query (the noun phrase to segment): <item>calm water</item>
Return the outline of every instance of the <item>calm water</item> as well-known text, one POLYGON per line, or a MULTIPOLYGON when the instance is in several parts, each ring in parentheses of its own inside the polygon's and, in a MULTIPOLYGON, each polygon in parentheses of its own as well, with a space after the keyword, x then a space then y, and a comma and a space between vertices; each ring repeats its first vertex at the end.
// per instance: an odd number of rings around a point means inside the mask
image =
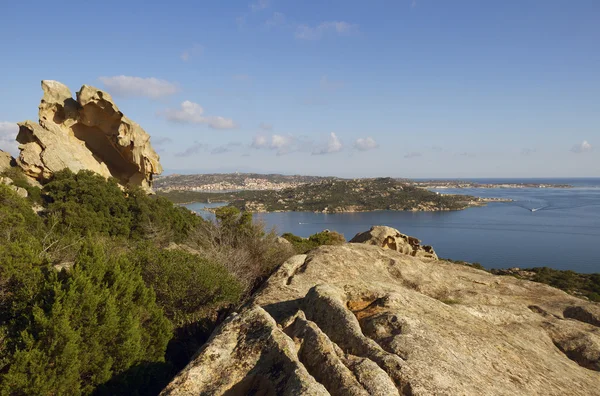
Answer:
MULTIPOLYGON (((489 268, 549 266, 558 269, 570 269, 580 272, 600 272, 600 179, 524 179, 478 179, 477 182, 501 182, 564 183, 577 186, 572 189, 481 189, 439 190, 445 193, 469 194, 484 197, 505 197, 515 199, 510 203, 492 203, 487 206, 452 212, 401 212, 389 211, 358 213, 330 214, 295 212, 257 214, 257 218, 262 219, 268 227, 275 227, 280 233, 289 232, 305 237, 325 229, 341 232, 349 239, 357 233, 368 229, 373 225, 388 225, 422 240, 424 244, 432 245, 440 257, 479 263, 489 268)), ((207 204, 191 204, 186 207, 197 211, 207 204)))

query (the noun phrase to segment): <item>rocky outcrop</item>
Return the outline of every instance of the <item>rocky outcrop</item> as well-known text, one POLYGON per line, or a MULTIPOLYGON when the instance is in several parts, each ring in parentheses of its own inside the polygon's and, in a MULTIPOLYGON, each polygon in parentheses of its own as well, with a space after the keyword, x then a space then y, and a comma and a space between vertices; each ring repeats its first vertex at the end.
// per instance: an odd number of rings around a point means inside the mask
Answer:
POLYGON ((4 172, 12 167, 16 165, 13 157, 7 152, 0 150, 0 173, 4 172))
POLYGON ((13 180, 7 177, 4 177, 0 176, 0 184, 8 185, 8 186, 20 196, 24 198, 28 197, 28 193, 26 189, 13 185, 13 180))
POLYGON ((374 226, 368 231, 357 234, 349 243, 363 243, 378 246, 387 249, 393 250, 416 257, 436 259, 438 258, 435 252, 431 246, 422 245, 420 240, 410 236, 402 234, 397 230, 393 228, 385 226, 374 226))
POLYGON ((29 120, 21 123, 17 139, 20 144, 20 154, 17 162, 27 175, 41 181, 47 180, 55 172, 67 168, 75 172, 85 169, 93 171, 105 177, 113 177, 123 186, 140 186, 146 189, 151 188, 153 176, 162 172, 158 156, 151 146, 150 137, 138 124, 129 119, 121 113, 109 94, 85 84, 73 99, 69 88, 56 81, 46 80, 41 82, 44 93, 39 109, 39 124, 29 120))
POLYGON ((251 301, 224 322, 191 362, 161 394, 166 395, 299 395, 516 395, 600 395, 599 383, 600 331, 597 305, 578 299, 552 287, 511 277, 496 276, 480 270, 440 260, 434 262, 373 245, 352 243, 340 246, 323 246, 305 255, 294 256, 281 266, 251 301))

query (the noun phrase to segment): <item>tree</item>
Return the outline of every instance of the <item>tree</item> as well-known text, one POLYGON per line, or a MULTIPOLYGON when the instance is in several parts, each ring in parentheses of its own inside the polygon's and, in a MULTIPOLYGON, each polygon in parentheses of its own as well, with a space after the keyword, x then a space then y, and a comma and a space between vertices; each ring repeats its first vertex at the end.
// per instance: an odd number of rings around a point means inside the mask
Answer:
POLYGON ((38 271, 42 276, 37 288, 26 305, 6 304, 5 318, 8 324, 6 331, 9 337, 3 359, 7 364, 1 378, 0 391, 4 394, 37 394, 41 395, 62 394, 89 394, 100 384, 142 362, 163 362, 167 343, 171 336, 171 326, 156 303, 153 291, 145 286, 138 268, 127 257, 108 255, 99 243, 88 239, 82 248, 71 271, 58 272, 47 266, 38 271))

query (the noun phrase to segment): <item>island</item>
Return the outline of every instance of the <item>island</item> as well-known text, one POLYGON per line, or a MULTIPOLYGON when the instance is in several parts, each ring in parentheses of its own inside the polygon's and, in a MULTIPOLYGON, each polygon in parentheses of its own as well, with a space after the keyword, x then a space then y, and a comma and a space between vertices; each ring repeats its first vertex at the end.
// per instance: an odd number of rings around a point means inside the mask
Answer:
POLYGON ((331 213, 362 212, 384 210, 409 211, 441 211, 460 210, 474 206, 481 206, 492 201, 508 201, 503 199, 491 198, 482 198, 466 195, 453 195, 430 191, 407 182, 391 178, 363 178, 359 179, 328 179, 277 190, 250 190, 215 193, 176 190, 158 191, 158 194, 164 196, 177 203, 204 202, 226 202, 231 206, 250 212, 277 212, 290 211, 331 213))

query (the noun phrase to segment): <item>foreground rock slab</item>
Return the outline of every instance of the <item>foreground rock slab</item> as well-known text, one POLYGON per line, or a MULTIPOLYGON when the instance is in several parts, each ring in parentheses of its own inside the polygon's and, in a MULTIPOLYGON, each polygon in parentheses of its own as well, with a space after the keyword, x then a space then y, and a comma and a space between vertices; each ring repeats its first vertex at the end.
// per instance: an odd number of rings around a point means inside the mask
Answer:
POLYGON ((600 395, 600 310, 597 304, 586 302, 546 285, 500 276, 440 260, 423 259, 369 244, 347 244, 340 246, 323 246, 309 253, 291 258, 274 274, 248 304, 219 327, 193 360, 161 394, 166 395, 299 395, 517 395, 600 395))
POLYGON ((154 175, 162 172, 159 157, 150 144, 150 137, 139 125, 125 116, 119 110, 108 93, 87 85, 82 87, 74 100, 68 87, 56 81, 44 80, 41 85, 44 93, 39 109, 39 124, 29 120, 21 123, 17 139, 20 144, 20 154, 17 162, 27 175, 41 182, 48 179, 56 172, 66 168, 75 172, 85 169, 93 171, 103 176, 116 178, 119 183, 125 186, 139 186, 150 190, 154 175))

